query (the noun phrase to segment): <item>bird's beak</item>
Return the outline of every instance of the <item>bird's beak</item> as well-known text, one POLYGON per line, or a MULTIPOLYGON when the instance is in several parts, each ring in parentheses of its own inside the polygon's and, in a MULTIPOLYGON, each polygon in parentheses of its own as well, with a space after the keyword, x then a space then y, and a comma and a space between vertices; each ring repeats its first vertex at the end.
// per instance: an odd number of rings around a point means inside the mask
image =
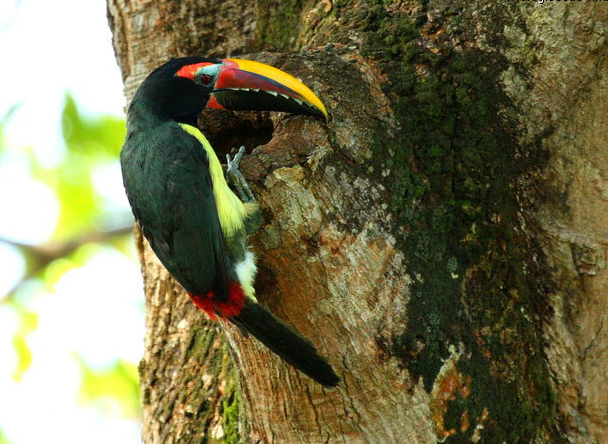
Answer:
POLYGON ((327 119, 328 115, 324 105, 314 93, 301 82, 292 76, 274 67, 254 61, 235 59, 223 59, 212 95, 207 105, 210 108, 234 110, 284 111, 300 114, 308 114, 327 119))

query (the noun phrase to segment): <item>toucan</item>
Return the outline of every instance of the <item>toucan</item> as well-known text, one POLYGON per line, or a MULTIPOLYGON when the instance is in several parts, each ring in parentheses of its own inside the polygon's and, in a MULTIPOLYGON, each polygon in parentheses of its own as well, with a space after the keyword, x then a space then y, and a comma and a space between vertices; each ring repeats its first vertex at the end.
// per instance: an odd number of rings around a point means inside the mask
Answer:
POLYGON ((258 303, 253 286, 256 270, 254 254, 247 247, 246 240, 261 224, 261 211, 238 166, 244 152, 243 146, 234 157, 227 155, 227 174, 209 142, 197 127, 197 120, 204 109, 279 111, 310 115, 327 120, 327 111, 318 97, 300 81, 283 71, 265 64, 249 60, 185 57, 171 60, 151 72, 138 89, 127 112, 127 134, 120 156, 124 186, 135 218, 144 236, 163 265, 187 292, 192 301, 212 318, 229 321, 256 338, 284 360, 324 386, 333 387, 339 383, 339 378, 326 359, 319 354, 313 344, 258 303))

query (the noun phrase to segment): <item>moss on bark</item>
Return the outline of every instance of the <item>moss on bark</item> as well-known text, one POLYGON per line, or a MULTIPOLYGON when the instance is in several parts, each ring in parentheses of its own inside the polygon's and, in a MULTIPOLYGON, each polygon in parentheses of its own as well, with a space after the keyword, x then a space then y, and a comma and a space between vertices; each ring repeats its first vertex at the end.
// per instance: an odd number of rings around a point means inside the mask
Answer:
POLYGON ((450 355, 450 346, 457 346, 464 351, 457 363, 458 372, 471 377, 470 394, 451 400, 444 421, 446 428, 457 431, 446 442, 470 442, 476 427, 459 427, 464 413, 476 424, 487 408, 489 421, 483 433, 484 442, 529 443, 543 426, 549 426, 554 415, 555 403, 543 352, 541 335, 537 327, 543 301, 527 264, 531 254, 539 254, 519 230, 516 180, 543 160, 521 154, 533 152, 518 146, 514 122, 509 116, 515 110, 501 89, 498 79, 507 64, 499 52, 454 48, 448 39, 436 39, 448 26, 449 16, 431 25, 405 14, 388 14, 378 7, 365 30, 363 54, 377 60, 389 80, 384 86, 400 126, 399 135, 391 138, 379 130, 373 161, 380 171, 391 170, 385 182, 391 193, 391 204, 403 229, 398 244, 408 257, 408 267, 413 279, 407 310, 407 329, 394 339, 393 350, 415 378, 422 377, 426 390, 430 392, 444 362, 450 355), (430 47, 422 42, 431 38, 430 47))
POLYGON ((240 386, 236 381, 238 380, 238 376, 229 382, 230 385, 225 389, 225 396, 222 402, 222 407, 221 411, 222 419, 222 424, 224 431, 224 437, 223 442, 227 444, 239 444, 243 442, 243 431, 239 429, 244 422, 243 421, 244 412, 240 386))
POLYGON ((311 1, 293 0, 280 1, 274 0, 262 0, 257 3, 257 17, 256 36, 260 47, 267 49, 290 50, 295 49, 295 42, 302 26, 301 16, 302 12, 311 1))

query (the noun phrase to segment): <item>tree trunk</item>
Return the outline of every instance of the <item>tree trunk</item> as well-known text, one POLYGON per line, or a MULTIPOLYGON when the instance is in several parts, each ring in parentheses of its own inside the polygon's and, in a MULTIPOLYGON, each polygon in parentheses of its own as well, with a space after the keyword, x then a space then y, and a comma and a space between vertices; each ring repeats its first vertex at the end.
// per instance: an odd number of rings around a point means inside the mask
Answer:
POLYGON ((138 243, 147 295, 146 352, 141 364, 145 443, 459 443, 603 443, 608 441, 608 392, 605 388, 608 354, 606 247, 608 243, 608 158, 606 154, 608 99, 608 9, 593 2, 428 0, 383 2, 378 0, 281 2, 108 0, 109 19, 128 100, 148 72, 167 59, 183 55, 244 56, 280 67, 303 79, 325 103, 332 117, 328 125, 310 118, 248 113, 209 113, 199 123, 219 153, 242 143, 250 149, 242 167, 262 207, 266 221, 252 242, 260 268, 256 288, 260 301, 318 345, 343 380, 337 390, 327 390, 288 367, 252 339, 243 337, 229 325, 210 323, 173 282, 140 236, 138 243))

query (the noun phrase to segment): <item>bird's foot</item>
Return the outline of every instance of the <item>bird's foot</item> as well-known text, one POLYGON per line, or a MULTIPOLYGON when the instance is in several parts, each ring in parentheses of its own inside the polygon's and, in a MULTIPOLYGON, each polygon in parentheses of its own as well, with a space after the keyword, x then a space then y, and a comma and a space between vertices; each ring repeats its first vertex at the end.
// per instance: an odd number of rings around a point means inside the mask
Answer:
POLYGON ((255 199, 242 173, 238 168, 241 160, 246 151, 245 147, 242 145, 236 154, 233 159, 230 154, 226 154, 227 162, 227 168, 226 175, 228 182, 236 192, 241 201, 246 202, 255 202, 255 199))

